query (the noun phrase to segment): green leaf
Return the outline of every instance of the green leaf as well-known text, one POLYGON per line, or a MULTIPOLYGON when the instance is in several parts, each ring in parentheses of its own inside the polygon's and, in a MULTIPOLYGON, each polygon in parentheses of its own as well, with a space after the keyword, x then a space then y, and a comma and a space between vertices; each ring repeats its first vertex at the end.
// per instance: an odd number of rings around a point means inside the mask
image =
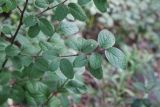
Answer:
POLYGON ((57 50, 53 49, 49 49, 51 50, 44 51, 42 55, 44 59, 49 60, 47 61, 52 61, 57 58, 58 55, 57 50))
POLYGON ((30 56, 21 56, 19 55, 21 62, 22 65, 25 66, 29 66, 32 62, 32 57, 30 56))
POLYGON ((59 99, 56 97, 52 97, 49 101, 47 107, 61 107, 61 104, 60 99, 59 99))
MULTIPOLYGON (((61 80, 61 77, 58 76, 56 72, 51 72, 51 71, 48 71, 48 72, 47 71, 45 75, 43 75, 43 80, 45 83, 46 81, 52 81, 52 83, 55 82, 55 83, 61 80)), ((50 86, 49 88, 51 88, 50 86)), ((53 84, 52 84, 53 85, 53 84)))
POLYGON ((59 7, 58 5, 55 11, 55 18, 60 21, 64 19, 67 15, 68 14, 68 10, 67 6, 63 5, 59 5, 59 7))
POLYGON ((35 62, 34 67, 38 69, 38 70, 45 71, 49 70, 48 62, 43 58, 40 57, 36 59, 35 62))
POLYGON ((80 5, 74 3, 70 3, 69 5, 68 3, 69 10, 72 15, 77 19, 81 21, 85 21, 87 18, 87 17, 84 11, 81 7, 80 5))
POLYGON ((3 4, 1 7, 2 7, 3 12, 4 12, 8 13, 11 9, 12 10, 16 8, 16 1, 12 0, 5 0, 3 1, 1 0, 3 4))
POLYGON ((6 57, 6 51, 5 53, 6 44, 2 42, 0 42, 0 57, 1 55, 0 60, 0 69, 6 57))
MULTIPOLYGON (((24 74, 22 76, 24 77, 28 77, 32 79, 36 79, 42 77, 43 74, 44 76, 44 70, 43 72, 40 68, 36 68, 36 66, 34 64, 30 64, 30 65, 24 68, 22 72, 24 74)), ((44 69, 44 68, 43 67, 43 69, 44 69)))
POLYGON ((35 3, 36 6, 42 8, 44 8, 48 7, 48 4, 46 0, 36 0, 35 3))
POLYGON ((87 91, 85 90, 87 89, 85 85, 85 84, 78 80, 71 80, 65 85, 67 86, 65 86, 70 93, 70 91, 76 94, 82 94, 87 91))
POLYGON ((17 41, 21 44, 21 47, 23 47, 27 46, 31 44, 31 42, 28 38, 27 36, 19 35, 17 35, 16 40, 17 41))
POLYGON ((90 2, 92 0, 78 0, 78 4, 83 5, 84 5, 90 2))
POLYGON ((24 101, 24 93, 23 95, 24 91, 21 85, 14 85, 10 91, 10 93, 9 98, 13 99, 15 103, 22 103, 20 102, 24 101))
POLYGON ((4 12, 3 11, 2 7, 0 7, 0 13, 4 12))
POLYGON ((10 4, 6 3, 2 6, 3 13, 4 12, 8 13, 10 10, 10 4))
POLYGON ((6 46, 7 44, 3 42, 2 43, 0 38, 0 52, 5 51, 6 46))
POLYGON ((88 61, 87 60, 87 59, 85 55, 80 55, 75 58, 73 63, 74 67, 82 67, 86 65, 88 61))
POLYGON ((19 69, 23 67, 21 66, 29 66, 32 62, 32 56, 27 56, 20 55, 16 56, 13 56, 15 57, 11 58, 12 63, 13 63, 14 68, 19 69))
POLYGON ((54 28, 48 20, 44 18, 40 18, 42 19, 39 19, 39 27, 42 32, 46 35, 48 36, 52 36, 54 32, 54 28))
POLYGON ((80 50, 83 52, 88 53, 94 51, 97 47, 97 42, 96 41, 91 39, 87 40, 83 39, 85 40, 79 40, 79 41, 81 45, 80 50))
POLYGON ((111 32, 107 30, 102 30, 98 35, 98 42, 101 48, 103 48, 107 49, 111 47, 115 44, 115 38, 113 34, 111 32))
POLYGON ((69 39, 65 41, 65 45, 68 47, 77 51, 79 51, 79 47, 77 43, 77 40, 75 39, 69 39))
POLYGON ((93 53, 89 58, 89 63, 91 68, 96 69, 100 68, 101 66, 102 61, 101 56, 101 55, 97 53, 93 53))
POLYGON ((30 27, 29 26, 28 35, 29 37, 33 38, 37 36, 39 34, 40 30, 38 24, 35 25, 30 27))
POLYGON ((69 105, 69 100, 67 95, 61 95, 60 98, 62 107, 68 107, 69 105))
POLYGON ((105 51, 105 55, 109 62, 116 67, 123 69, 126 67, 127 62, 125 54, 120 50, 118 48, 112 47, 110 48, 105 51))
POLYGON ((69 36, 74 34, 78 32, 79 30, 78 26, 74 23, 73 22, 63 21, 60 23, 60 29, 63 34, 67 36, 69 36))
POLYGON ((150 99, 135 99, 131 105, 131 107, 151 107, 152 104, 151 103, 149 100, 150 99))
POLYGON ((88 69, 93 76, 98 79, 102 79, 103 77, 103 72, 102 67, 101 67, 97 69, 92 68, 89 63, 88 65, 88 69))
POLYGON ((85 88, 85 86, 81 81, 75 80, 71 80, 67 83, 66 87, 67 87, 74 88, 72 87, 77 88, 85 88))
POLYGON ((15 57, 11 58, 11 60, 13 64, 14 68, 19 69, 22 67, 22 64, 19 56, 13 56, 15 57))
POLYGON ((49 3, 50 4, 54 2, 56 0, 47 0, 49 3))
POLYGON ((19 51, 20 52, 18 48, 19 47, 17 47, 13 45, 10 45, 6 47, 5 51, 7 56, 13 57, 14 56, 18 55, 19 51))
POLYGON ((107 0, 93 0, 95 5, 99 11, 104 12, 106 12, 107 8, 107 0))
POLYGON ((2 85, 7 84, 7 81, 8 83, 11 78, 11 73, 7 72, 1 72, 0 75, 0 84, 2 85))
POLYGON ((26 16, 24 19, 24 23, 26 26, 27 27, 34 26, 37 22, 37 18, 33 15, 28 15, 30 16, 26 16))
POLYGON ((74 76, 73 66, 72 66, 71 62, 67 59, 61 59, 60 64, 60 69, 61 71, 67 78, 72 79, 74 76))
POLYGON ((9 87, 1 87, 0 92, 0 105, 5 104, 3 103, 7 102, 8 97, 11 96, 9 94, 10 90, 9 92, 9 87))
POLYGON ((50 64, 49 67, 51 71, 56 71, 58 69, 59 65, 60 62, 58 58, 54 58, 50 64))
POLYGON ((57 90, 59 81, 61 81, 61 77, 56 74, 56 72, 51 72, 49 71, 45 73, 45 76, 44 74, 42 80, 49 88, 49 90, 53 90, 51 91, 56 90, 57 90), (54 84, 53 85, 53 83, 54 83, 54 84))
POLYGON ((97 42, 95 40, 89 39, 87 40, 83 38, 80 37, 76 39, 73 39, 65 41, 65 43, 68 47, 73 49, 79 51, 86 53, 87 53, 91 52, 97 48, 97 42))
POLYGON ((30 93, 26 91, 25 94, 26 103, 29 105, 35 106, 36 107, 37 105, 36 101, 35 100, 32 96, 33 95, 28 94, 30 93))
POLYGON ((3 25, 2 32, 5 34, 11 34, 11 28, 9 26, 5 25, 4 27, 3 25))
POLYGON ((32 81, 27 81, 25 87, 31 96, 33 97, 37 104, 41 104, 45 102, 49 94, 50 94, 49 89, 47 85, 39 81, 31 80, 32 81))
POLYGON ((41 94, 41 93, 45 95, 49 94, 48 93, 48 87, 43 83, 39 81, 38 81, 30 80, 32 81, 27 81, 26 84, 26 89, 27 89, 29 93, 34 94, 41 94))
POLYGON ((42 93, 40 93, 35 95, 34 94, 34 98, 38 105, 42 105, 44 102, 45 100, 46 102, 47 96, 42 93))

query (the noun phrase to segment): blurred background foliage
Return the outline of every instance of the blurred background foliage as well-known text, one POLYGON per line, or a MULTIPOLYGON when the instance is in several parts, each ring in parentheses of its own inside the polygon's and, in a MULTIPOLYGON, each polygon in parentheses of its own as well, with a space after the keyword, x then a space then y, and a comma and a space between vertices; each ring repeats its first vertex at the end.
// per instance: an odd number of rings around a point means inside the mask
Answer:
MULTIPOLYGON (((160 62, 160 1, 156 0, 110 0, 108 4, 109 4, 108 12, 103 14, 99 14, 94 7, 90 8, 93 4, 87 4, 86 9, 90 13, 92 22, 89 22, 87 31, 85 33, 87 38, 97 38, 92 36, 100 29, 106 28, 113 32, 116 36, 117 42, 117 46, 122 48, 127 53, 128 61, 129 61, 128 65, 128 69, 124 72, 120 70, 112 68, 108 65, 105 65, 105 78, 101 81, 95 81, 98 88, 94 88, 91 84, 90 90, 91 87, 95 90, 89 92, 89 94, 84 95, 84 99, 87 96, 88 99, 94 102, 93 107, 98 107, 99 105, 102 107, 156 107, 160 104, 159 93, 160 89, 159 85, 160 67, 159 68, 160 62)), ((90 105, 90 102, 87 103, 90 105)))

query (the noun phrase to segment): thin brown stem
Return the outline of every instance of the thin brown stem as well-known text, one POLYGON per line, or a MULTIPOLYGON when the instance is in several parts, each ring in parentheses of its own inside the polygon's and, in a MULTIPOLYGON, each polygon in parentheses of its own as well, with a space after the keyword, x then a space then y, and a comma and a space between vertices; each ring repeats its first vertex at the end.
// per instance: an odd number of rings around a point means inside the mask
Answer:
POLYGON ((58 57, 72 57, 80 55, 78 54, 73 54, 71 55, 63 55, 58 57))
POLYGON ((23 23, 23 21, 24 13, 27 7, 28 1, 29 0, 26 0, 24 7, 21 13, 19 24, 14 35, 13 36, 12 41, 11 39, 11 44, 12 46, 14 42, 19 31, 23 23))
MULTIPOLYGON (((27 7, 28 1, 29 0, 26 0, 23 10, 22 10, 19 22, 19 24, 11 40, 11 44, 9 45, 13 45, 17 35, 23 23, 23 21, 24 13, 27 7)), ((6 58, 2 65, 2 67, 0 71, 2 71, 2 70, 5 66, 8 60, 8 58, 6 58)))
MULTIPOLYGON (((78 54, 65 55, 59 56, 60 57, 72 57, 80 55, 80 53, 76 53, 78 54)), ((97 50, 95 49, 93 52, 98 52, 96 53, 103 54, 105 50, 106 49, 101 49, 97 50)), ((91 52, 90 53, 86 53, 85 55, 89 55, 93 53, 91 52)))
POLYGON ((20 12, 21 14, 22 12, 22 11, 18 5, 17 8, 20 12))
POLYGON ((52 9, 60 5, 64 4, 67 0, 65 0, 60 3, 54 6, 46 8, 46 9, 36 15, 37 16, 39 17, 41 15, 47 11, 52 9))
POLYGON ((2 65, 2 68, 4 68, 8 60, 8 58, 6 58, 2 65))

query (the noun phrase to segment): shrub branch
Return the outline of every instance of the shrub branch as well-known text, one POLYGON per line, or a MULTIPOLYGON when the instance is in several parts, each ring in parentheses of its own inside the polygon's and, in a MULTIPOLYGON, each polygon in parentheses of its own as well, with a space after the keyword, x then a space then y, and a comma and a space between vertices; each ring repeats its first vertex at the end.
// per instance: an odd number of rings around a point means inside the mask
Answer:
MULTIPOLYGON (((22 9, 21 14, 18 26, 11 40, 11 44, 9 45, 13 45, 17 35, 20 29, 23 24, 23 19, 26 8, 27 8, 28 0, 26 0, 23 10, 22 9)), ((2 65, 1 72, 2 70, 5 66, 8 60, 8 58, 6 58, 2 65)))
POLYGON ((67 0, 65 0, 60 3, 54 6, 46 8, 46 9, 36 15, 36 16, 40 16, 41 15, 47 11, 52 9, 60 5, 64 4, 67 0))

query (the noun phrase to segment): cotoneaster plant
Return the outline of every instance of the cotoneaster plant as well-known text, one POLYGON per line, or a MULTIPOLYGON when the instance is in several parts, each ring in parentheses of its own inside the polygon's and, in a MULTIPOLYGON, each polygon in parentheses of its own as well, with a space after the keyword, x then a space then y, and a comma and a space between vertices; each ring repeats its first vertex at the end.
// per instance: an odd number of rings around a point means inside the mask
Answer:
POLYGON ((85 89, 84 86, 83 81, 79 81, 75 75, 81 75, 77 69, 80 68, 85 68, 89 72, 96 78, 99 79, 103 78, 102 60, 106 57, 110 64, 116 67, 121 69, 125 69, 127 63, 125 55, 122 51, 114 46, 115 42, 115 38, 113 34, 109 31, 106 28, 99 32, 97 40, 89 39, 85 39, 81 36, 77 37, 74 36, 80 31, 75 21, 78 20, 85 23, 88 19, 86 14, 82 6, 90 2, 94 3, 95 7, 102 13, 107 11, 107 0, 78 0, 78 2, 67 0, 61 1, 63 0, 0 0, 0 13, 6 17, 0 19, 1 20, 0 47, 0 105, 3 107, 7 106, 7 101, 8 99, 12 100, 15 104, 21 104, 28 107, 61 107, 67 107, 68 103, 66 103, 68 93, 81 92, 85 89), (68 14, 73 17, 70 19, 68 18, 68 14))

